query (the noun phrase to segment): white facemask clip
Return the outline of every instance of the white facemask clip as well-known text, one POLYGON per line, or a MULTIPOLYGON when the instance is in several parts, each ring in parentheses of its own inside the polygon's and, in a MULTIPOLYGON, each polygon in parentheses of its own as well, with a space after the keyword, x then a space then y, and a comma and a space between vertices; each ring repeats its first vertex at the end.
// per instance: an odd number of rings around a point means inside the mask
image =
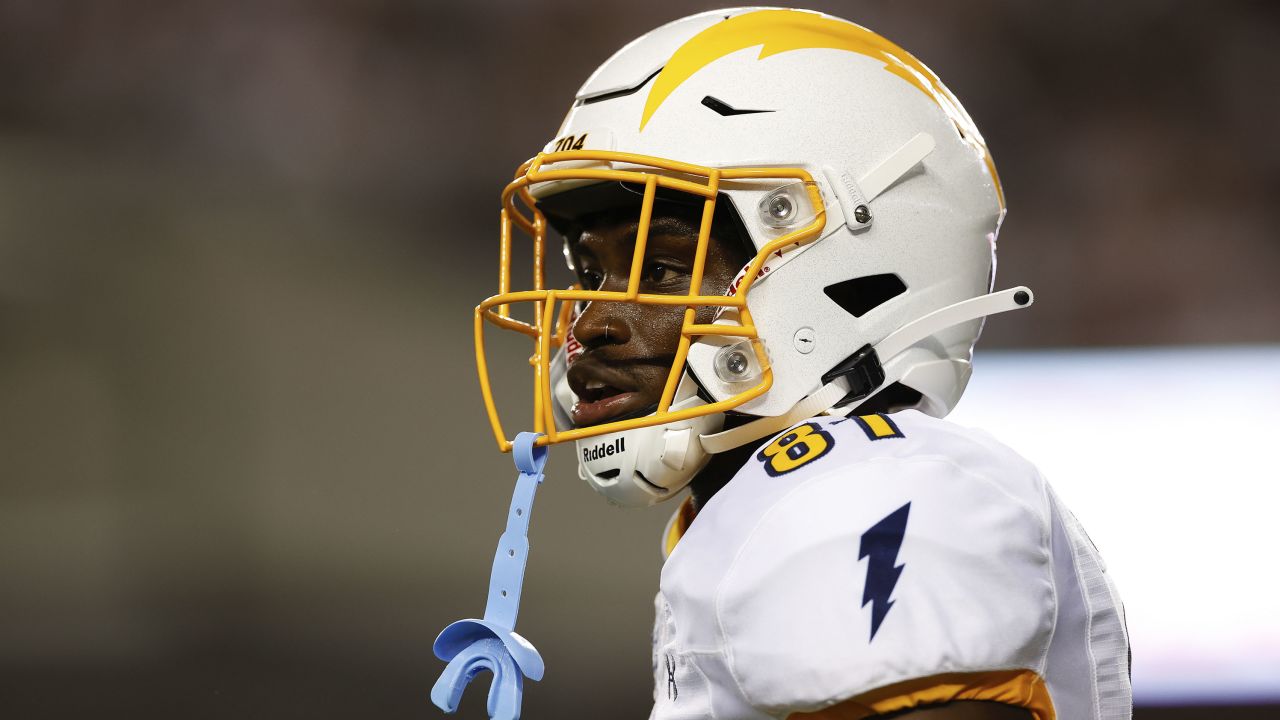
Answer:
POLYGON ((870 203, 918 164, 935 149, 935 142, 932 136, 926 133, 919 133, 856 182, 851 173, 828 166, 822 168, 828 184, 834 193, 841 209, 845 224, 851 230, 858 231, 870 227, 873 218, 870 203))

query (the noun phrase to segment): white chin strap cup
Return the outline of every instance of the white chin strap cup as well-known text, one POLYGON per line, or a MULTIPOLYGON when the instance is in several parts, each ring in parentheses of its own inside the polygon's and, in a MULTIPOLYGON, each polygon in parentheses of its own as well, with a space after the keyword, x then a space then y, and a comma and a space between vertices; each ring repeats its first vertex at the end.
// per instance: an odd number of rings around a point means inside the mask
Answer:
MULTIPOLYGON (((612 503, 627 507, 642 507, 666 500, 685 487, 710 458, 702 449, 699 438, 722 429, 724 416, 717 413, 665 424, 620 431, 578 440, 576 444, 580 477, 612 503)), ((697 386, 686 373, 677 389, 671 409, 675 411, 706 404, 697 395, 697 386)))
MULTIPOLYGON (((937 310, 901 327, 873 347, 882 365, 917 343, 949 327, 992 315, 1028 307, 1035 301, 1030 288, 1019 286, 966 300, 937 310)), ((780 416, 762 418, 728 430, 698 437, 706 453, 717 454, 774 434, 831 408, 849 393, 849 388, 844 378, 838 378, 799 402, 788 412, 780 416)))

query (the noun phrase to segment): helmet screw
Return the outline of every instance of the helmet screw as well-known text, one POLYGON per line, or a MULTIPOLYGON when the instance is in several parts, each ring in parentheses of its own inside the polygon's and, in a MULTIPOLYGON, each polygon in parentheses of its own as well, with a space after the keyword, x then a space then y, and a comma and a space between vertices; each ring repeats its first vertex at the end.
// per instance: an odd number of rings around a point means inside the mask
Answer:
POLYGON ((802 327, 796 331, 793 340, 793 345, 798 352, 802 354, 808 354, 812 352, 816 346, 816 336, 814 330, 809 327, 802 327))
POLYGON ((1029 302, 1030 298, 1029 294, 1025 291, 1020 290, 1014 294, 1014 300, 1017 305, 1024 306, 1029 302))
POLYGON ((792 215, 794 211, 794 207, 790 199, 784 195, 773 198, 768 207, 768 212, 775 220, 782 221, 788 220, 792 215))
POLYGON ((755 361, 755 352, 752 348, 753 341, 745 339, 722 347, 717 351, 713 364, 716 376, 721 382, 732 384, 751 381, 758 378, 764 370, 755 361))
POLYGON ((749 361, 746 355, 741 351, 734 351, 725 356, 725 368, 734 375, 743 375, 748 369, 749 365, 749 361))
POLYGON ((854 210, 853 214, 855 221, 861 224, 869 223, 871 219, 871 215, 867 206, 865 205, 858 205, 854 210))

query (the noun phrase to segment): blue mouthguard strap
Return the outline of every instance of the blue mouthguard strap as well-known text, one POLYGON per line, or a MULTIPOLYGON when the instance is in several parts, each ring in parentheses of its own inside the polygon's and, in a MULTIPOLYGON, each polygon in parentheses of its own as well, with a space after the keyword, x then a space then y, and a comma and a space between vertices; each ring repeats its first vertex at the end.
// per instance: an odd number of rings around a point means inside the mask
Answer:
POLYGON ((533 445, 538 436, 534 433, 520 433, 514 441, 513 455, 519 474, 508 513, 506 529, 500 538, 493 562, 484 619, 504 627, 515 628, 529 548, 528 533, 531 512, 537 490, 543 479, 543 471, 547 458, 547 448, 533 445))
POLYGON ((456 712, 462 695, 471 680, 484 670, 494 673, 487 704, 489 716, 496 720, 519 720, 524 678, 540 680, 545 670, 543 660, 534 646, 514 631, 529 548, 527 533, 536 492, 543 479, 548 449, 534 445, 540 434, 526 432, 517 435, 512 454, 519 473, 508 515, 506 528, 499 541, 491 571, 489 591, 484 618, 458 620, 444 629, 434 643, 434 653, 448 664, 431 691, 432 702, 447 713, 456 712))

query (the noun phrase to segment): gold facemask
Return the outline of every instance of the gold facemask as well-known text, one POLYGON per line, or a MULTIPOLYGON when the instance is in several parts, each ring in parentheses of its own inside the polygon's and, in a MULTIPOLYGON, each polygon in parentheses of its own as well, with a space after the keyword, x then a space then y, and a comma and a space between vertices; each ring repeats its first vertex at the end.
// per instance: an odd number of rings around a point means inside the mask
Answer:
POLYGON ((810 173, 798 167, 712 168, 659 158, 613 151, 572 150, 542 153, 522 165, 502 193, 501 228, 498 293, 484 300, 474 311, 474 332, 477 367, 484 403, 497 443, 504 453, 513 447, 502 426, 491 387, 484 343, 485 322, 526 335, 534 344, 529 362, 534 372, 533 431, 543 434, 536 443, 541 446, 728 411, 764 394, 773 384, 772 372, 747 305, 747 297, 767 258, 781 249, 813 240, 826 224, 822 197, 810 173), (549 361, 569 336, 573 305, 595 301, 685 307, 680 339, 657 409, 654 414, 565 430, 555 428, 549 361), (545 288, 545 254, 548 224, 530 189, 539 183, 566 182, 579 183, 615 181, 643 188, 634 252, 626 291, 545 288), (702 283, 716 203, 724 182, 764 180, 801 182, 814 214, 810 222, 767 243, 756 252, 737 284, 728 295, 702 295, 702 283), (702 210, 690 284, 686 294, 641 294, 640 284, 650 223, 659 187, 701 198, 702 210), (757 384, 723 400, 677 410, 670 409, 693 340, 701 336, 739 337, 749 342, 762 373, 757 384), (511 290, 513 227, 532 238, 533 262, 531 290, 511 290), (737 319, 698 325, 695 315, 700 307, 732 308, 737 319), (533 303, 532 323, 512 318, 512 304, 533 303))

